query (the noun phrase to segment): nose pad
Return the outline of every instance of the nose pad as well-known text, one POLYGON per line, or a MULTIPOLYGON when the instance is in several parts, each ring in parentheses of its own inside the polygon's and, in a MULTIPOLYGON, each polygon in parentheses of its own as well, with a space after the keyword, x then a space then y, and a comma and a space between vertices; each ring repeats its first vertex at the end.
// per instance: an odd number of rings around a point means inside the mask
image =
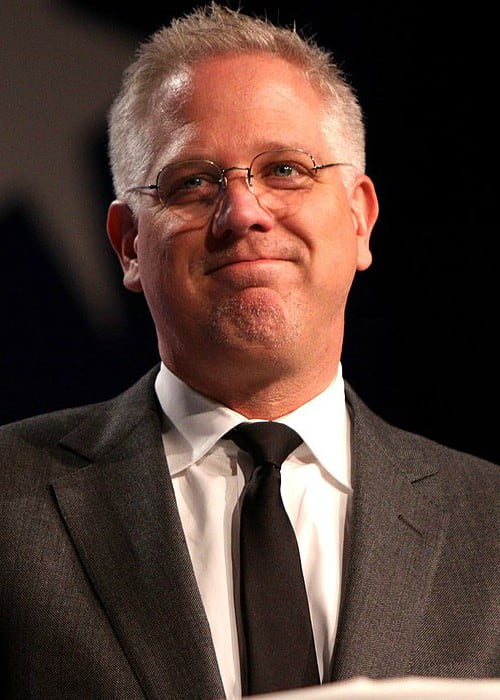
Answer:
POLYGON ((269 230, 274 223, 274 217, 270 212, 262 207, 257 196, 245 176, 226 180, 226 185, 221 191, 212 220, 212 235, 216 238, 221 238, 232 234, 243 235, 250 229, 269 230))

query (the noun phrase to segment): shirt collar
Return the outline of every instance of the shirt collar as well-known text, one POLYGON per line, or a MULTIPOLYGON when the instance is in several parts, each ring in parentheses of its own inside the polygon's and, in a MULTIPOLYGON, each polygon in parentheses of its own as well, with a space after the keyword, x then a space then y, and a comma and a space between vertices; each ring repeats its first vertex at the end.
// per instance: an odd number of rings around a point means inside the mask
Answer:
MULTIPOLYGON (((175 474, 196 462, 209 452, 225 433, 241 422, 248 422, 247 418, 235 411, 194 390, 177 377, 162 363, 155 381, 155 389, 166 420, 165 442, 170 472, 175 474)), ((341 364, 339 363, 337 375, 330 385, 321 393, 292 412, 278 419, 296 430, 301 436, 305 445, 313 454, 317 461, 340 483, 350 488, 349 449, 350 434, 348 413, 346 408, 341 364)))

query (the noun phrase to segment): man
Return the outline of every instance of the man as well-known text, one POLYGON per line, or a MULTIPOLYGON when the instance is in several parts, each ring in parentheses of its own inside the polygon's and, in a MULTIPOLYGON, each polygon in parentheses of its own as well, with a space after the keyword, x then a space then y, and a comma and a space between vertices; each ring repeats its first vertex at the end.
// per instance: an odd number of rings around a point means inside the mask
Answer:
MULTIPOLYGON (((371 413, 342 379, 340 362, 346 300, 355 273, 371 265, 370 235, 378 213, 374 185, 364 173, 362 120, 356 98, 325 52, 291 31, 213 5, 174 22, 143 45, 110 112, 110 152, 117 197, 108 210, 108 234, 123 267, 125 287, 145 294, 157 332, 161 365, 114 401, 50 414, 4 427, 0 434, 2 461, 2 680, 6 698, 219 698, 251 693, 238 591, 247 577, 239 572, 240 499, 251 468, 248 456, 227 433, 242 422, 273 421, 293 427, 303 439, 281 466, 282 498, 297 539, 314 640, 318 683, 362 676, 493 677, 499 671, 495 488, 498 484, 498 467, 389 426, 371 413)), ((276 582, 291 573, 275 571, 276 582)))

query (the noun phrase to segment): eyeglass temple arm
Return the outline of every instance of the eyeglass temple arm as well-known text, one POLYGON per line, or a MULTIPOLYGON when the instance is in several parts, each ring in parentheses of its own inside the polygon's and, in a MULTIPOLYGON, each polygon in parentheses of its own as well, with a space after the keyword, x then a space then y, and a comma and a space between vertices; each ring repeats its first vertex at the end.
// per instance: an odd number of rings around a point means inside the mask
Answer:
POLYGON ((125 189, 125 194, 131 193, 142 190, 157 190, 158 186, 155 184, 150 184, 141 186, 136 186, 129 188, 125 189))
POLYGON ((315 171, 332 167, 339 166, 352 166, 352 164, 351 163, 343 162, 334 162, 336 163, 332 163, 317 165, 314 166, 313 169, 315 171))

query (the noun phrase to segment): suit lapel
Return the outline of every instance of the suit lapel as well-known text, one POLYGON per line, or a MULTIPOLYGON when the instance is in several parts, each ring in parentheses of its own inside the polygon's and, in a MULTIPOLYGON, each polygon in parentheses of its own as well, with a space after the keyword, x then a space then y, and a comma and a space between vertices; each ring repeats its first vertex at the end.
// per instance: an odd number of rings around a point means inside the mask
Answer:
POLYGON ((185 542, 162 446, 158 413, 152 406, 153 402, 137 401, 139 392, 135 389, 135 396, 125 395, 113 404, 107 404, 106 415, 99 411, 63 440, 61 448, 80 455, 85 466, 55 481, 53 487, 61 512, 74 545, 89 578, 147 698, 223 697, 224 693, 208 624, 185 542))
POLYGON ((358 399, 348 393, 353 409, 353 496, 352 519, 346 554, 346 569, 341 610, 332 666, 332 679, 336 680, 358 675, 377 677, 405 674, 411 667, 414 634, 421 618, 440 556, 449 515, 419 490, 419 481, 432 482, 433 476, 426 462, 405 461, 403 451, 399 462, 393 458, 398 446, 384 442, 385 425, 371 413, 358 399))

